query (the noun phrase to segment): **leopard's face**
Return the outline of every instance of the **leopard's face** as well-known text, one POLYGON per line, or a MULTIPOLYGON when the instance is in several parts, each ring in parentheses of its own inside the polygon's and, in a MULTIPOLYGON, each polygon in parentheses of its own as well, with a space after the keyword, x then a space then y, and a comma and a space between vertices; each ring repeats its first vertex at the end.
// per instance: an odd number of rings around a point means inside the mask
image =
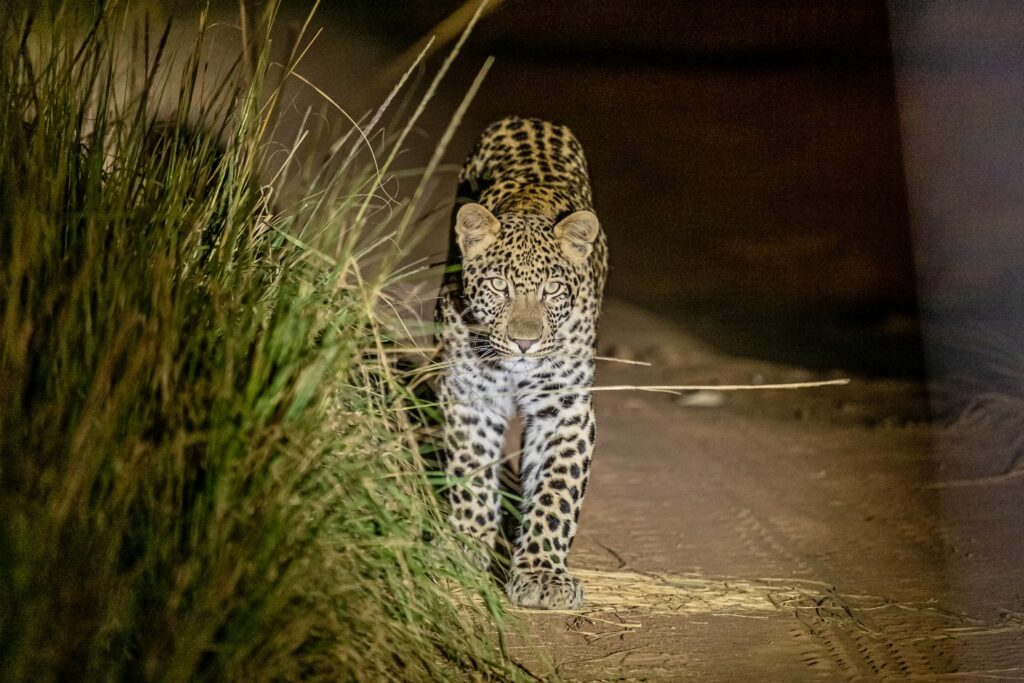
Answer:
POLYGON ((555 355, 564 350, 578 300, 588 291, 586 285, 587 269, 567 256, 554 230, 554 221, 540 216, 500 216, 500 229, 483 252, 465 260, 463 270, 463 291, 471 314, 478 326, 479 352, 517 363, 555 355))

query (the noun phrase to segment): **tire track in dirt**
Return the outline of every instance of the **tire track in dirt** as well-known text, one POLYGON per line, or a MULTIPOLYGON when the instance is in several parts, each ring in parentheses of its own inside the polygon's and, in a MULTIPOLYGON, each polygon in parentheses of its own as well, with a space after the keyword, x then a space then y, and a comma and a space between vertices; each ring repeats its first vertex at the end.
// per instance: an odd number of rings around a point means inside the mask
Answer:
MULTIPOLYGON (((844 537, 838 551, 820 553, 821 548, 838 547, 823 532, 824 520, 843 519, 847 528, 872 522, 879 508, 845 495, 840 481, 817 481, 819 508, 811 497, 789 501, 769 498, 759 490, 735 491, 745 499, 731 504, 732 529, 759 568, 778 569, 780 576, 823 580, 817 594, 808 593, 800 600, 779 604, 792 610, 802 627, 791 634, 801 648, 802 660, 811 673, 855 679, 895 676, 932 677, 957 671, 956 647, 936 647, 936 640, 912 641, 911 634, 937 634, 946 624, 926 617, 926 613, 904 608, 886 609, 887 599, 873 598, 867 602, 849 599, 834 588, 836 578, 849 575, 850 559, 891 555, 894 551, 907 563, 901 568, 927 570, 941 554, 943 539, 937 526, 930 520, 926 501, 915 501, 910 519, 878 520, 877 533, 852 533, 844 537), (826 500, 838 502, 836 509, 824 506, 826 500)), ((770 481, 807 475, 797 468, 781 471, 768 468, 761 457, 749 466, 760 468, 766 490, 775 490, 770 481)), ((770 455, 778 449, 753 435, 754 452, 770 455)), ((811 446, 809 453, 819 451, 811 446)))
MULTIPOLYGON (((864 615, 864 610, 877 611, 889 602, 882 598, 872 598, 867 604, 856 604, 822 581, 820 594, 801 593, 801 599, 781 598, 780 608, 790 607, 803 627, 802 637, 798 638, 802 659, 810 671, 816 674, 833 674, 848 678, 899 676, 932 676, 956 671, 956 661, 951 652, 930 647, 935 641, 922 641, 922 646, 910 640, 909 634, 936 634, 944 624, 931 623, 926 619, 907 619, 914 615, 913 610, 894 608, 885 620, 877 623, 864 615)), ((734 530, 746 549, 760 564, 779 569, 798 583, 801 576, 809 579, 827 576, 809 554, 802 553, 796 539, 801 537, 792 523, 771 523, 746 506, 733 506, 734 530)), ((860 539, 852 541, 862 546, 863 556, 870 557, 875 543, 860 539)), ((780 589, 780 597, 786 594, 786 589, 780 589)))
MULTIPOLYGON (((876 596, 846 595, 830 590, 819 594, 804 592, 796 600, 781 594, 777 600, 782 609, 791 609, 803 626, 803 634, 795 636, 799 640, 812 637, 822 643, 839 674, 849 679, 898 677, 925 678, 950 677, 991 677, 1024 679, 1024 664, 1021 654, 1024 643, 1024 622, 1011 615, 997 622, 989 622, 966 615, 937 608, 934 604, 904 604, 876 596)), ((807 661, 812 670, 820 670, 820 662, 807 661)))
MULTIPOLYGON (((843 595, 833 588, 823 595, 808 598, 796 614, 808 635, 820 642, 828 653, 837 673, 846 678, 930 677, 956 672, 958 667, 954 648, 935 648, 936 640, 913 641, 913 637, 922 634, 938 634, 946 624, 917 609, 887 608, 885 599, 856 600, 843 595)), ((876 557, 885 547, 896 548, 906 558, 908 568, 920 563, 926 558, 939 556, 937 540, 911 521, 883 525, 877 534, 852 534, 844 540, 844 555, 817 557, 801 566, 824 564, 813 576, 831 578, 845 574, 842 563, 846 557, 876 557)), ((786 520, 775 527, 783 538, 799 537, 800 529, 786 520)), ((859 512, 851 510, 855 519, 859 512)))
MULTIPOLYGON (((931 659, 918 652, 907 652, 905 648, 881 632, 867 632, 857 625, 855 618, 822 617, 819 613, 809 616, 801 615, 801 621, 809 634, 824 643, 840 673, 848 678, 877 677, 892 675, 903 677, 914 675, 933 675, 938 672, 932 665, 931 659)), ((843 606, 844 611, 850 608, 843 606)))
MULTIPOLYGON (((735 503, 730 506, 733 530, 747 552, 761 565, 763 570, 770 569, 781 577, 801 576, 806 577, 817 577, 822 575, 801 553, 795 537, 786 526, 769 522, 758 515, 749 507, 735 503)), ((806 622, 800 620, 804 628, 790 630, 799 651, 799 658, 811 673, 818 677, 833 678, 837 675, 847 676, 858 669, 856 652, 852 655, 839 639, 829 637, 822 629, 808 628, 806 622)), ((778 596, 770 598, 773 604, 780 601, 778 596)))
POLYGON ((880 596, 844 594, 813 579, 753 579, 705 576, 699 573, 672 575, 626 570, 577 569, 589 592, 584 611, 519 611, 536 623, 544 622, 549 633, 560 633, 562 638, 577 637, 574 645, 554 664, 559 673, 573 680, 598 680, 636 677, 640 671, 647 680, 678 680, 702 664, 701 653, 686 649, 694 643, 692 632, 684 637, 685 629, 714 621, 719 632, 724 623, 711 617, 737 617, 732 622, 749 620, 764 625, 763 632, 789 636, 791 647, 777 640, 771 647, 791 652, 793 665, 803 667, 807 677, 852 680, 897 678, 992 677, 1012 678, 1024 676, 1019 649, 1024 641, 1024 621, 1014 613, 992 623, 925 604, 899 603, 880 596), (966 648, 974 655, 968 662, 959 655, 966 648))
POLYGON ((733 507, 733 516, 736 521, 733 528, 750 554, 769 565, 793 574, 812 575, 816 573, 805 559, 790 549, 792 541, 784 535, 781 535, 773 525, 759 518, 749 507, 733 507))

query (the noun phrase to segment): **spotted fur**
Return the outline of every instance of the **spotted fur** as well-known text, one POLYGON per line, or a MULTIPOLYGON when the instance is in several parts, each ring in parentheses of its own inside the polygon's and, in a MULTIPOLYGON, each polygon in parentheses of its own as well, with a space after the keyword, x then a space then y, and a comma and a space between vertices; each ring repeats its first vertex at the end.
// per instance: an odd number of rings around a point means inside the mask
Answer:
POLYGON ((448 458, 450 517, 455 528, 480 542, 470 553, 481 566, 487 566, 500 521, 498 482, 500 455, 509 419, 518 411, 525 425, 520 466, 522 516, 506 590, 512 602, 525 607, 578 608, 583 602, 582 586, 565 566, 586 489, 597 429, 591 395, 597 325, 607 266, 605 237, 594 213, 586 164, 581 145, 568 128, 540 120, 509 117, 487 127, 461 171, 449 262, 462 268, 450 268, 436 308, 444 371, 439 388, 445 412, 445 439, 448 458))

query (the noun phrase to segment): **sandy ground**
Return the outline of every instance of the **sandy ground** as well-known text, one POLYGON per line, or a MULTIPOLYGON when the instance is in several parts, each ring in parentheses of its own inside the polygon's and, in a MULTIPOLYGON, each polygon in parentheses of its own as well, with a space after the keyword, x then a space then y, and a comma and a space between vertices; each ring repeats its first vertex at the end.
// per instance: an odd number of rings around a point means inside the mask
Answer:
MULTIPOLYGON (((532 642, 515 641, 512 651, 525 668, 544 679, 549 667, 568 680, 782 680, 908 677, 1024 680, 1024 477, 990 472, 963 462, 982 436, 930 425, 923 388, 907 382, 854 380, 848 387, 725 394, 598 393, 599 440, 590 489, 570 562, 586 585, 586 606, 578 613, 521 612, 533 635, 532 642)), ((651 362, 651 368, 603 362, 597 384, 689 384, 799 381, 816 378, 804 370, 723 355, 697 342, 671 323, 623 303, 607 304, 601 339, 606 354, 651 362)))

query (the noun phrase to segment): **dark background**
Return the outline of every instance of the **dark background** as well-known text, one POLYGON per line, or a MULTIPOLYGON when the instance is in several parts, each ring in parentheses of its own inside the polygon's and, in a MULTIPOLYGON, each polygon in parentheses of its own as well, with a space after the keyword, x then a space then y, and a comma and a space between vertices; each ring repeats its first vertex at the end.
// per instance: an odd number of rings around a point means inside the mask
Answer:
MULTIPOLYGON (((443 258, 456 171, 484 125, 508 113, 548 118, 569 125, 582 141, 590 163, 596 208, 610 239, 611 275, 607 292, 669 317, 724 351, 818 369, 914 378, 957 375, 979 376, 997 365, 1017 393, 1024 387, 1024 228, 1024 5, 1015 0, 785 1, 643 2, 507 0, 492 7, 470 38, 401 158, 406 166, 422 165, 487 56, 497 58, 450 147, 431 196, 434 208, 420 252, 443 258)), ((323 28, 300 70, 356 118, 378 104, 415 54, 407 51, 465 4, 455 0, 353 1, 320 7, 312 25, 323 28)), ((348 124, 311 89, 293 102, 299 115, 307 105, 344 128, 348 124)), ((414 102, 452 44, 442 40, 408 96, 414 102)), ((283 19, 299 24, 310 7, 304 3, 287 5, 283 19)))
MULTIPOLYGON (((840 367, 870 374, 920 375, 922 367, 916 328, 916 297, 885 2, 843 2, 730 0, 725 2, 554 2, 511 0, 494 8, 473 33, 443 90, 448 102, 427 129, 437 132, 488 54, 497 59, 450 150, 450 162, 459 163, 487 122, 510 113, 547 118, 569 125, 582 141, 589 159, 597 209, 609 237, 611 270, 608 293, 670 316, 725 350, 826 369, 840 367)), ((462 4, 421 0, 389 4, 362 0, 321 12, 328 31, 338 26, 379 44, 387 55, 398 55, 462 4)))

